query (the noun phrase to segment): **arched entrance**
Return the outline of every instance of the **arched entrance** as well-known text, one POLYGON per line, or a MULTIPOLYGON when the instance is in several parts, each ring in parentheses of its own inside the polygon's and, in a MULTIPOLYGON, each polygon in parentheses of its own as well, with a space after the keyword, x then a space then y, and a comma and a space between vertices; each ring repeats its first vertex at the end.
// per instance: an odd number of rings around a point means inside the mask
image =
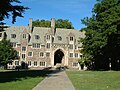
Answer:
POLYGON ((59 48, 54 54, 54 65, 58 64, 57 63, 61 64, 62 62, 62 61, 64 54, 59 48))

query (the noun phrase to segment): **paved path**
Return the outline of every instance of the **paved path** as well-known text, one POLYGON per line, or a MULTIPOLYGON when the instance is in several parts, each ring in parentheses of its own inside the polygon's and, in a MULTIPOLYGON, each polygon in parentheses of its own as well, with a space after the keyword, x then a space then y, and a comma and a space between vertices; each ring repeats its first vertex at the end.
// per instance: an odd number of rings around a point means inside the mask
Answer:
POLYGON ((40 83, 35 87, 31 90, 75 90, 75 89, 68 77, 65 72, 66 71, 57 72, 59 71, 54 71, 53 74, 48 75, 48 77, 47 77, 40 83))

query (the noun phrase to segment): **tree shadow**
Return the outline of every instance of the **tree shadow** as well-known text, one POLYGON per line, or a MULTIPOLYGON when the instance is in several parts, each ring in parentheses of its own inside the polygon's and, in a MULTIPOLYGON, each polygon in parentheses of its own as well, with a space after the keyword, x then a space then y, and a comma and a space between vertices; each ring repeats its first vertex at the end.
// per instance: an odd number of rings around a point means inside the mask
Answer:
POLYGON ((4 72, 0 72, 0 83, 11 82, 12 81, 16 81, 29 78, 32 77, 32 78, 37 77, 45 77, 53 71, 51 70, 25 70, 23 71, 10 71, 4 72))

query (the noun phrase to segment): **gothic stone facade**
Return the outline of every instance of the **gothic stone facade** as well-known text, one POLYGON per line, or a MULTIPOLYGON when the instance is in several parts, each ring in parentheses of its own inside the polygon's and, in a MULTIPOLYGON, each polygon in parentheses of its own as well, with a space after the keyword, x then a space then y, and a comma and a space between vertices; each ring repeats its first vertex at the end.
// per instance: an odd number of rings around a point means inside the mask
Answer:
POLYGON ((29 25, 27 26, 9 26, 5 31, 1 32, 0 33, 0 38, 1 40, 4 36, 4 33, 6 33, 6 36, 9 41, 10 39, 11 44, 13 47, 13 48, 17 50, 19 58, 19 60, 13 60, 13 62, 8 64, 9 68, 13 68, 24 63, 25 64, 27 64, 29 68, 38 68, 53 67, 57 65, 67 66, 71 68, 78 68, 78 60, 82 55, 80 52, 82 44, 78 42, 79 38, 83 38, 85 37, 85 33, 77 30, 71 29, 55 28, 55 20, 53 19, 51 19, 51 28, 41 27, 33 27, 32 24, 32 19, 29 20, 29 25))

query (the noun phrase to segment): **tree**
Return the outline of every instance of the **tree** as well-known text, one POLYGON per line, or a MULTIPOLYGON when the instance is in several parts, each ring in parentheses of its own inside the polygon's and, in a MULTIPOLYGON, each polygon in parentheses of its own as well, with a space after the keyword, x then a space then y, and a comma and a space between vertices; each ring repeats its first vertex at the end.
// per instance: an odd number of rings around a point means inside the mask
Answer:
POLYGON ((26 7, 19 5, 14 5, 17 3, 22 3, 18 0, 0 0, 0 21, 2 21, 7 18, 7 20, 10 16, 11 14, 12 18, 12 23, 16 22, 16 17, 23 17, 22 13, 23 14, 25 11, 25 10, 29 8, 27 7, 26 7))
POLYGON ((43 20, 45 19, 40 20, 36 19, 38 20, 33 21, 33 26, 38 27, 51 27, 51 22, 48 20, 43 20))
POLYGON ((94 65, 94 68, 91 69, 100 70, 109 70, 110 68, 110 64, 112 65, 111 69, 114 70, 120 70, 120 54, 119 56, 120 50, 120 27, 119 29, 120 25, 120 0, 96 0, 99 2, 94 6, 93 10, 93 14, 92 17, 89 18, 87 17, 82 20, 82 23, 86 25, 88 27, 83 29, 86 31, 86 36, 83 40, 82 38, 81 40, 83 44, 83 48, 82 51, 83 55, 88 57, 88 60, 91 60, 92 66, 94 65), (116 51, 117 49, 117 53, 116 51))
POLYGON ((67 20, 59 19, 57 20, 56 21, 56 25, 55 23, 56 28, 61 28, 74 29, 74 28, 71 22, 68 21, 70 20, 65 19, 67 20))
POLYGON ((17 58, 17 51, 12 48, 11 45, 10 41, 5 39, 4 38, 1 42, 0 40, 0 64, 4 65, 6 70, 7 66, 7 65, 9 62, 13 62, 11 61, 17 58))
MULTIPOLYGON (((66 19, 66 20, 61 19, 57 19, 55 23, 55 27, 57 28, 61 28, 74 29, 74 28, 71 22, 68 22, 70 21, 66 19)), ((38 27, 51 27, 51 22, 48 20, 36 20, 34 21, 33 22, 33 26, 38 27)))

